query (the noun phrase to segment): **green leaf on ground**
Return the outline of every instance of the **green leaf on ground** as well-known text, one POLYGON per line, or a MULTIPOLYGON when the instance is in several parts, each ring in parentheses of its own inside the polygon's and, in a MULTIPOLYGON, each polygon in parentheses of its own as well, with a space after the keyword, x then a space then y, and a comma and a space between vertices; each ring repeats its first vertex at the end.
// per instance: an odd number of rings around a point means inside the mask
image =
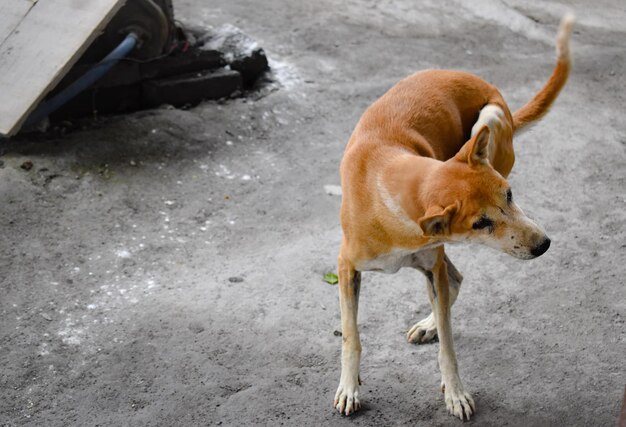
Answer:
POLYGON ((338 283, 338 277, 336 274, 332 273, 327 273, 323 275, 323 280, 329 284, 334 285, 338 283))

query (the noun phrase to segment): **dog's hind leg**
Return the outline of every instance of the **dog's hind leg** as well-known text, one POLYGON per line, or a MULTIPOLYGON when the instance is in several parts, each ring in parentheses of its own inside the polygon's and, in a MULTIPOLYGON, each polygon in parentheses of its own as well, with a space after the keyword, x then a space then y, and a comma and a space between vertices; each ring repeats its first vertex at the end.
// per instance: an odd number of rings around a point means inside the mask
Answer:
MULTIPOLYGON (((412 326, 407 333, 407 340, 411 343, 427 343, 433 341, 437 335, 437 328, 434 308, 430 315, 412 326)), ((433 275, 431 271, 436 259, 437 249, 432 249, 414 254, 412 261, 412 267, 423 272, 426 276, 426 284, 430 297, 430 292, 434 290, 434 286, 433 275)), ((444 260, 447 266, 447 271, 450 294, 450 302, 451 306, 455 302, 459 292, 463 277, 444 252, 444 260)))
POLYGON ((358 301, 359 297, 361 273, 355 270, 353 266, 340 255, 338 264, 339 282, 339 290, 342 328, 342 350, 340 383, 336 393, 333 406, 340 412, 349 415, 360 408, 360 403, 358 398, 360 381, 359 371, 360 367, 361 345, 357 323, 358 301))

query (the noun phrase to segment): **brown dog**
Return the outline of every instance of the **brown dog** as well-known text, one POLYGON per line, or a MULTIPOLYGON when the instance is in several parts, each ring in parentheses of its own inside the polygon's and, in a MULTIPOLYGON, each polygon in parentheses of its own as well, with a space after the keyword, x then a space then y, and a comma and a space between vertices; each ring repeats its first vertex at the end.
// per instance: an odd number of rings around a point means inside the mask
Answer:
POLYGON ((462 277, 445 254, 443 243, 469 241, 484 243, 523 260, 541 256, 548 248, 551 242, 541 228, 529 219, 515 203, 506 178, 514 165, 513 134, 545 114, 567 80, 570 68, 569 41, 574 18, 567 16, 563 19, 557 38, 557 64, 548 82, 530 102, 512 115, 498 89, 473 75, 457 71, 431 70, 419 72, 399 82, 363 113, 348 143, 341 165, 342 192, 341 222, 344 233, 338 263, 341 316, 343 336, 341 376, 334 403, 337 410, 348 415, 359 408, 359 370, 361 347, 357 323, 358 300, 361 271, 378 271, 393 273, 402 267, 413 267, 425 273, 432 314, 409 329, 408 342, 428 342, 438 335, 440 344, 439 362, 446 405, 450 412, 461 419, 469 419, 475 410, 474 401, 462 384, 458 371, 451 330, 450 311, 459 291, 462 277))

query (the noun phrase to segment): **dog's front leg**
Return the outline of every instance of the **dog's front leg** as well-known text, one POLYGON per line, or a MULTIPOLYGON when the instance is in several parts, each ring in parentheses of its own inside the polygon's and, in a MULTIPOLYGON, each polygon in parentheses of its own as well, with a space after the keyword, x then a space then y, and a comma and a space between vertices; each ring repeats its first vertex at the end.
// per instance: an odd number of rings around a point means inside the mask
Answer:
POLYGON ((357 323, 358 302, 360 286, 360 272, 355 271, 352 265, 340 256, 338 268, 339 272, 339 289, 342 329, 342 350, 340 383, 335 396, 334 405, 339 412, 348 415, 354 412, 360 408, 360 403, 358 399, 360 381, 359 370, 361 351, 361 346, 357 323))
POLYGON ((470 394, 465 391, 458 373, 456 355, 454 349, 451 326, 451 302, 447 267, 444 251, 440 248, 437 260, 432 272, 433 274, 434 286, 429 291, 436 321, 440 345, 439 358, 439 364, 442 376, 442 390, 445 394, 445 401, 448 411, 462 420, 468 420, 475 410, 475 404, 470 394))

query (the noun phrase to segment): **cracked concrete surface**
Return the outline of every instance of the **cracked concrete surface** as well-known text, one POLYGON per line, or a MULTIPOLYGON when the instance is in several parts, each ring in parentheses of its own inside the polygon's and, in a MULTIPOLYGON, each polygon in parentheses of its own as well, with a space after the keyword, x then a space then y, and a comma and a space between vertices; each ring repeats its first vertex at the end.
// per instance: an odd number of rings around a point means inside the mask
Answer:
POLYGON ((554 62, 554 37, 560 17, 568 8, 578 15, 573 40, 574 70, 567 86, 547 118, 515 140, 517 161, 510 179, 516 199, 548 232, 553 241, 550 251, 535 261, 523 262, 483 247, 453 246, 448 254, 466 278, 452 317, 461 376, 477 402, 477 413, 469 424, 484 426, 602 426, 615 425, 625 385, 625 319, 626 127, 623 120, 626 79, 626 11, 618 0, 557 2, 506 0, 453 1, 363 0, 300 2, 269 0, 265 2, 175 0, 177 18, 200 24, 234 23, 265 46, 279 82, 241 99, 205 103, 188 111, 166 108, 81 123, 83 128, 62 136, 22 137, 1 146, 0 204, 0 425, 301 425, 461 425, 447 413, 440 391, 436 344, 417 346, 406 343, 405 330, 430 312, 422 276, 406 269, 395 275, 364 274, 359 317, 364 349, 361 374, 363 411, 347 419, 330 408, 339 377, 340 329, 337 289, 321 280, 323 273, 334 270, 341 233, 338 216, 340 197, 327 195, 323 186, 339 184, 338 165, 351 130, 366 107, 398 80, 418 69, 433 67, 470 70, 498 86, 513 110, 528 100, 547 79, 554 62), (34 164, 29 171, 20 167, 27 160, 34 164))

